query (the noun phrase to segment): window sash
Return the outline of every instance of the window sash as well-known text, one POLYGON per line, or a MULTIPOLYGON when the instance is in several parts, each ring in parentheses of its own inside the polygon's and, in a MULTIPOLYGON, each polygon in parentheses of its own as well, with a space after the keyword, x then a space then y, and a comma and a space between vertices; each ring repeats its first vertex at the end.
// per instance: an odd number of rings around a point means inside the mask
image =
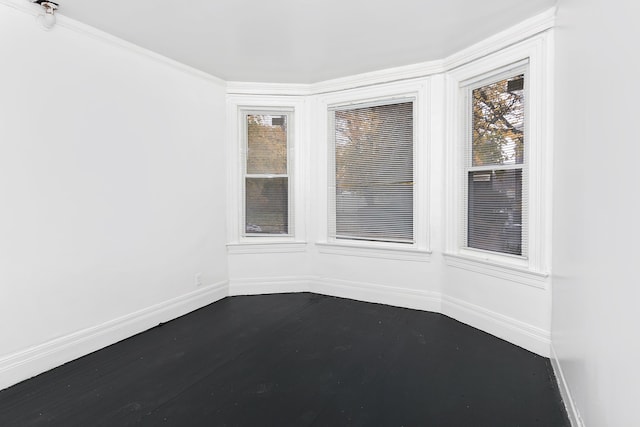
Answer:
POLYGON ((467 250, 484 252, 523 259, 528 259, 528 186, 528 125, 529 121, 528 106, 528 66, 522 64, 516 67, 511 66, 469 83, 463 87, 465 107, 465 146, 461 181, 463 198, 462 215, 460 215, 461 239, 460 247, 467 250), (524 116, 522 129, 524 147, 518 158, 506 163, 492 162, 474 167, 473 130, 473 91, 521 75, 524 80, 522 108, 524 116), (495 183, 496 178, 499 174, 512 176, 514 180, 510 188, 505 182, 495 183), (486 183, 476 182, 480 185, 474 185, 471 180, 471 176, 481 176, 484 172, 486 183))
POLYGON ((293 184, 291 176, 292 164, 292 158, 293 112, 285 109, 266 109, 252 110, 242 109, 242 153, 241 158, 243 175, 242 184, 242 211, 241 236, 246 237, 290 237, 294 235, 293 196, 293 184), (285 133, 284 166, 276 159, 272 162, 271 169, 265 166, 257 166, 256 158, 251 158, 249 151, 250 140, 248 120, 250 116, 273 116, 285 118, 285 133), (256 170, 264 172, 256 174, 256 170), (254 197, 249 200, 250 195, 254 197))
POLYGON ((415 197, 414 193, 415 167, 415 99, 386 99, 380 102, 343 105, 329 107, 329 165, 328 196, 329 238, 336 240, 348 240, 368 242, 414 243, 414 211, 415 197), (395 128, 392 123, 394 109, 399 116, 395 128))

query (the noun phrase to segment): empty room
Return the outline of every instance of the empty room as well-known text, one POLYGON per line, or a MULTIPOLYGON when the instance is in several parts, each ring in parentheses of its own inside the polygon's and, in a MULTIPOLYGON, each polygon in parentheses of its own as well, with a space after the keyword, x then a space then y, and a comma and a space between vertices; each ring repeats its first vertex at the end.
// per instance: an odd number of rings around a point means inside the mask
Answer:
POLYGON ((174 2, 143 0, 0 0, 0 426, 264 426, 474 426, 621 427, 638 425, 633 407, 640 396, 638 287, 634 267, 638 255, 640 199, 633 162, 640 157, 636 131, 639 65, 635 53, 640 5, 626 0, 412 0, 384 1, 234 0, 174 2))

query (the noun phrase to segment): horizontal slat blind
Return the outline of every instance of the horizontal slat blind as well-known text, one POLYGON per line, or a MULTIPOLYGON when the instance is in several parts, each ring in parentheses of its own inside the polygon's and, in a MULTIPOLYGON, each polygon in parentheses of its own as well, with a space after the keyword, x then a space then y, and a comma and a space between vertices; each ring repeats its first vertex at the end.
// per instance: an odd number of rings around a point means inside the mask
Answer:
POLYGON ((413 102, 400 102, 386 105, 378 105, 332 110, 332 133, 333 140, 331 157, 333 161, 329 174, 333 178, 329 188, 330 200, 329 224, 331 237, 346 239, 413 243, 413 102))
POLYGON ((525 107, 524 74, 519 74, 499 81, 475 88, 470 91, 471 133, 470 143, 466 151, 466 177, 464 181, 466 196, 466 247, 514 255, 526 256, 527 238, 526 214, 527 210, 527 196, 525 152, 525 107))
POLYGON ((288 229, 288 177, 260 178, 251 178, 247 177, 245 180, 246 198, 246 233, 282 234, 286 234, 288 229))
POLYGON ((289 201, 288 150, 287 115, 263 114, 246 114, 245 177, 244 187, 245 193, 245 234, 288 234, 290 217, 289 201))

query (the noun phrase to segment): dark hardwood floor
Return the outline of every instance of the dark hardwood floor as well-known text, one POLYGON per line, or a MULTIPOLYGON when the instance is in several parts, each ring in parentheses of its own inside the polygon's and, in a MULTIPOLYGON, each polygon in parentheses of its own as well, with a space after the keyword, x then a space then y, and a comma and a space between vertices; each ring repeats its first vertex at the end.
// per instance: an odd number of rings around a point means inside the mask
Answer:
POLYGON ((569 426, 549 360, 439 314, 404 309, 306 293, 256 296, 230 297, 26 381, 0 392, 0 426, 127 426, 134 425, 211 426, 535 426, 569 426))

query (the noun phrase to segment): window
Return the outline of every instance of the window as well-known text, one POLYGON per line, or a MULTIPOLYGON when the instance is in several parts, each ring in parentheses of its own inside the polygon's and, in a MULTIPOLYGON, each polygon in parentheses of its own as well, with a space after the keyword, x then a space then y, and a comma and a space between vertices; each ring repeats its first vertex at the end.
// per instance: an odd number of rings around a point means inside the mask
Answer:
POLYGON ((451 69, 445 77, 447 116, 445 155, 445 260, 449 266, 503 278, 535 287, 545 287, 550 263, 551 181, 553 131, 552 126, 552 87, 548 78, 553 40, 544 33, 451 69))
POLYGON ((291 190, 290 167, 290 125, 292 113, 279 111, 275 112, 268 111, 264 112, 243 112, 244 126, 244 236, 285 235, 292 235, 292 214, 290 199, 291 190))
POLYGON ((413 99, 374 104, 362 104, 331 108, 329 112, 330 129, 329 180, 329 210, 328 214, 329 236, 337 240, 342 239, 385 242, 414 243, 414 104, 413 99))
POLYGON ((526 117, 525 94, 526 75, 523 69, 511 70, 506 74, 501 74, 466 87, 467 129, 467 142, 464 156, 465 167, 463 180, 465 199, 465 206, 463 218, 465 225, 464 242, 463 246, 467 248, 523 257, 527 257, 527 175, 525 121, 526 117))

